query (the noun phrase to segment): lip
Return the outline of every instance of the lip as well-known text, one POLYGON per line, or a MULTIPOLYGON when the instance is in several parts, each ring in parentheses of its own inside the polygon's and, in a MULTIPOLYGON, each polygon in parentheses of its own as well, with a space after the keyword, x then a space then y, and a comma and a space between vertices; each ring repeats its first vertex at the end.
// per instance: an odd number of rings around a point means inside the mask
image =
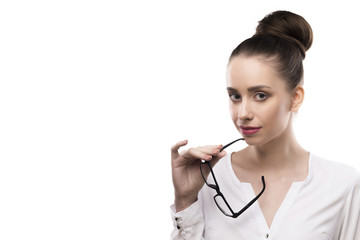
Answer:
POLYGON ((261 128, 261 127, 245 126, 240 126, 241 131, 244 135, 249 136, 254 134, 258 132, 261 128))

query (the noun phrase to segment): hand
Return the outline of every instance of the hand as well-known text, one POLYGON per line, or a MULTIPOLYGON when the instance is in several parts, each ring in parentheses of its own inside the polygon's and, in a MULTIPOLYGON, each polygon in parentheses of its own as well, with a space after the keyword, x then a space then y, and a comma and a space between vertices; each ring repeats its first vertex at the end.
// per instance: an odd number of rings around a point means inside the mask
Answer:
POLYGON ((207 161, 211 161, 211 165, 214 166, 220 159, 226 155, 225 151, 219 152, 223 145, 209 145, 190 149, 181 151, 181 153, 178 152, 179 148, 188 144, 187 140, 176 143, 171 149, 171 155, 172 177, 175 193, 175 206, 177 212, 185 209, 197 200, 198 193, 204 185, 204 181, 200 171, 200 167, 201 159, 207 161))

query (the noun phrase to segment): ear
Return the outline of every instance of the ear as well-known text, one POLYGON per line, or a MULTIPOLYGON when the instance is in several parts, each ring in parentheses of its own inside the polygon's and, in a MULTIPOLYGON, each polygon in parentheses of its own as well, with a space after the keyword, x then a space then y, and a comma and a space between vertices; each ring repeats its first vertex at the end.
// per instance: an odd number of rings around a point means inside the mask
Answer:
POLYGON ((297 112, 300 107, 302 104, 304 100, 304 87, 303 89, 302 85, 298 85, 294 90, 293 92, 291 108, 290 111, 293 112, 297 112))

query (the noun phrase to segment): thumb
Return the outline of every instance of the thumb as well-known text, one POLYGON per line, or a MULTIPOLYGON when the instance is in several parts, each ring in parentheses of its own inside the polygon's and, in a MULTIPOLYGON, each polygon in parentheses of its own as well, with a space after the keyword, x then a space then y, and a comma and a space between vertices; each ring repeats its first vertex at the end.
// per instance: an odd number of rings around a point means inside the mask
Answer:
POLYGON ((180 150, 178 149, 186 145, 187 145, 188 141, 187 140, 183 140, 183 141, 178 142, 171 147, 171 154, 172 160, 173 160, 179 156, 178 150, 180 150))

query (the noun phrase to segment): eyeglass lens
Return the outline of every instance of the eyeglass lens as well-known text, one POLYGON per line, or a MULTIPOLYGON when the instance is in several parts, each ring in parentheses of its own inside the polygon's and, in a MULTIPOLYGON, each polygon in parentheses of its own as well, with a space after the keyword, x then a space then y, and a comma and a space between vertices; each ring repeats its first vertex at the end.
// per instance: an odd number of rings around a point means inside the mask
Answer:
POLYGON ((200 165, 201 171, 202 176, 207 186, 208 186, 214 189, 217 189, 217 183, 216 183, 212 172, 211 172, 212 170, 209 163, 205 162, 200 165), (204 173, 210 173, 211 177, 210 175, 207 179, 205 176, 204 173))
POLYGON ((232 216, 234 214, 232 210, 231 210, 229 205, 228 205, 226 201, 223 197, 224 196, 217 194, 214 198, 215 202, 218 207, 223 213, 224 214, 228 216, 232 216))

